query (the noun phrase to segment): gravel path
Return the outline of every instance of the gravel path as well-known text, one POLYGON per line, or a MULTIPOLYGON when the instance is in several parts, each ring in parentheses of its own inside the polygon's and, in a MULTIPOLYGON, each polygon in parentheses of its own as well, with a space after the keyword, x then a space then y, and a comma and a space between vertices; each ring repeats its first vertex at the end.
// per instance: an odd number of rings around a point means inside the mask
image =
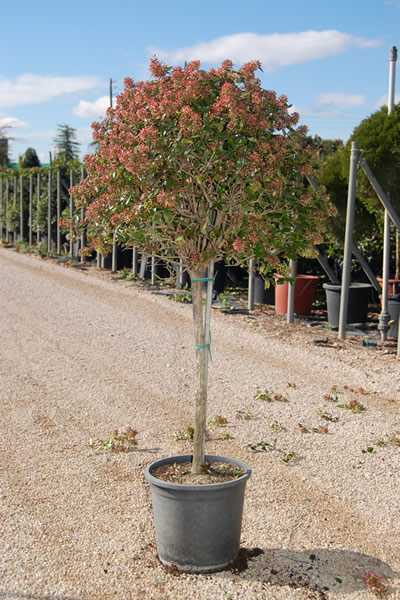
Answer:
POLYGON ((400 446, 395 444, 400 438, 400 365, 395 356, 348 343, 324 348, 312 343, 318 334, 299 325, 281 331, 258 316, 225 315, 213 309, 212 322, 213 343, 209 387, 209 416, 222 415, 229 419, 226 427, 211 429, 207 452, 244 459, 254 470, 247 487, 241 546, 263 550, 240 574, 227 571, 212 575, 177 575, 166 571, 157 560, 149 490, 143 476, 144 466, 161 457, 191 452, 189 442, 174 442, 173 433, 192 423, 194 357, 191 306, 175 303, 134 283, 114 281, 94 268, 82 271, 0 247, 0 446, 1 454, 0 485, 0 598, 50 600, 120 600, 325 599, 351 600, 374 597, 365 587, 364 574, 372 570, 383 577, 392 598, 400 598, 400 446), (104 439, 129 426, 138 431, 138 448, 126 453, 91 453, 89 439, 104 439), (283 395, 288 402, 253 400, 258 388, 283 395), (277 450, 253 453, 247 445, 263 442, 276 446, 277 450), (359 415, 339 406, 356 400, 367 408, 359 415), (236 419, 236 412, 249 409, 252 419, 236 419), (229 432, 234 439, 221 440, 221 430, 229 432), (296 457, 286 463, 282 459, 295 452, 296 457), (328 426, 328 434, 312 432, 328 426), (299 423, 310 432, 303 434, 299 423))

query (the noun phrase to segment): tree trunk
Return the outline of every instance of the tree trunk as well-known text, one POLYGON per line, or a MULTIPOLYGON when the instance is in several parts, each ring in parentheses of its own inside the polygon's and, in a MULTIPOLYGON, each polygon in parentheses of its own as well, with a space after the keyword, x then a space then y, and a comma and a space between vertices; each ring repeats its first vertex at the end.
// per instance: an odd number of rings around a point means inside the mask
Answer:
MULTIPOLYGON (((195 333, 196 359, 196 382, 194 431, 192 473, 197 474, 201 473, 202 466, 204 462, 205 448, 205 441, 207 418, 207 398, 208 366, 210 347, 209 327, 210 319, 213 282, 212 279, 208 282, 207 289, 207 300, 206 305, 205 318, 203 318, 202 281, 195 281, 202 278, 202 273, 195 271, 190 271, 193 309, 193 314, 195 333)), ((209 277, 213 278, 213 273, 209 272, 209 277)), ((212 268, 208 270, 213 272, 213 263, 212 268)))

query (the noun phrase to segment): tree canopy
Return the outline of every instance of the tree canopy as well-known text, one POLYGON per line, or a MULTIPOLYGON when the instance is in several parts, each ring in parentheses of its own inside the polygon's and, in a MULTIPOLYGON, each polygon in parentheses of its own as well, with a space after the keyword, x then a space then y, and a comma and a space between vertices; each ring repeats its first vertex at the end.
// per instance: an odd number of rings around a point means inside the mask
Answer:
POLYGON ((35 149, 28 147, 24 154, 22 158, 22 162, 21 164, 22 168, 41 167, 40 162, 37 154, 35 149))
POLYGON ((65 124, 61 125, 58 125, 57 130, 58 133, 54 139, 56 150, 56 154, 65 161, 73 161, 77 157, 79 150, 80 145, 77 140, 76 131, 75 129, 65 124))
POLYGON ((225 61, 220 69, 201 70, 197 61, 184 67, 168 68, 155 58, 150 62, 154 80, 136 83, 126 78, 124 92, 120 95, 115 109, 109 109, 106 120, 94 125, 94 139, 99 145, 98 153, 85 159, 88 176, 72 193, 85 204, 87 221, 98 224, 92 242, 100 250, 106 233, 114 230, 123 241, 134 241, 147 251, 167 254, 172 258, 180 258, 189 270, 204 271, 210 259, 235 259, 243 262, 256 257, 267 269, 282 268, 284 259, 303 253, 319 242, 328 206, 326 200, 317 197, 303 178, 311 169, 307 151, 302 148, 303 128, 296 127, 299 115, 290 112, 287 98, 262 89, 255 73, 260 63, 252 62, 235 71, 230 61, 225 61))

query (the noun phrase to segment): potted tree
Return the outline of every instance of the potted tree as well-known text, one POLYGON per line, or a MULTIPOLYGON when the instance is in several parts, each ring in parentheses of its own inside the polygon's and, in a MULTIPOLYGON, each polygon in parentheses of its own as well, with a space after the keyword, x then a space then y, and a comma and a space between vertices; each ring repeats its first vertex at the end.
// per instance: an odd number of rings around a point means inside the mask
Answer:
MULTIPOLYGON (((154 57, 149 65, 154 79, 136 83, 128 79, 114 109, 109 109, 106 120, 94 125, 94 138, 99 148, 95 155, 85 159, 87 178, 72 190, 74 197, 85 209, 86 219, 100 231, 113 230, 127 244, 135 243, 145 255, 156 254, 175 263, 180 262, 188 270, 191 280, 197 370, 196 378, 193 455, 166 458, 149 466, 145 473, 152 490, 158 552, 162 562, 185 571, 202 572, 221 569, 238 554, 245 482, 250 475, 249 467, 237 459, 205 455, 208 360, 211 342, 209 334, 214 261, 232 259, 245 265, 252 258, 262 265, 264 276, 275 270, 287 275, 286 260, 311 251, 312 245, 320 243, 324 220, 328 210, 327 202, 305 184, 305 176, 310 170, 308 157, 301 144, 305 129, 297 127, 298 115, 290 112, 286 97, 264 90, 255 75, 260 63, 251 61, 235 71, 228 59, 217 69, 201 70, 197 61, 182 67, 169 68, 154 57), (171 465, 180 482, 161 479, 159 472, 171 465), (179 466, 189 462, 189 480, 180 476, 179 466), (202 286, 206 278, 208 291, 205 314, 202 299, 202 286), (223 471, 228 471, 233 480, 223 481, 223 471)), ((91 243, 101 245, 95 234, 91 243)))

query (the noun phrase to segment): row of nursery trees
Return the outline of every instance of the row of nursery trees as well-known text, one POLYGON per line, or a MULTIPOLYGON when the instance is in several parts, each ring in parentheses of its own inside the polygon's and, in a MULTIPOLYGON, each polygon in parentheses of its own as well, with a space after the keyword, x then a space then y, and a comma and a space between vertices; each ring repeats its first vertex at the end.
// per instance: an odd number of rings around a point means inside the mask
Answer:
MULTIPOLYGON (((0 170, 0 225, 1 237, 6 238, 11 242, 17 239, 24 240, 38 245, 49 237, 49 247, 56 248, 60 251, 61 232, 59 227, 60 217, 64 216, 76 222, 81 216, 75 209, 69 190, 72 186, 84 176, 84 171, 78 157, 79 147, 75 130, 67 125, 60 125, 54 141, 55 155, 50 157, 50 164, 42 167, 36 152, 33 148, 28 148, 24 154, 19 156, 18 169, 5 164, 0 170)), ((74 236, 68 235, 72 240, 74 236)))
MULTIPOLYGON (((85 175, 83 167, 78 158, 79 145, 76 139, 75 130, 67 125, 60 125, 54 142, 56 151, 50 166, 41 166, 35 150, 30 147, 19 159, 17 169, 6 166, 0 167, 0 237, 5 238, 8 232, 11 242, 17 237, 38 244, 48 235, 50 214, 53 246, 57 247, 57 220, 62 216, 61 224, 67 236, 62 238, 64 243, 80 238, 83 229, 87 230, 87 239, 105 255, 110 251, 116 231, 121 244, 127 244, 131 242, 123 227, 114 219, 113 226, 102 227, 101 242, 98 234, 99 220, 94 223, 95 231, 93 232, 93 221, 81 222, 82 210, 74 205, 68 190, 85 175), (49 208, 49 193, 51 197, 51 203, 49 208)), ((325 189, 336 211, 327 221, 323 247, 326 254, 335 258, 340 262, 342 258, 348 184, 350 147, 353 140, 359 141, 363 155, 368 161, 375 175, 391 198, 396 210, 400 213, 400 118, 400 106, 396 105, 389 117, 385 106, 363 121, 354 131, 346 145, 340 140, 324 140, 316 136, 299 135, 301 146, 307 151, 314 170, 314 177, 325 189)), ((354 237, 359 249, 376 273, 380 273, 382 261, 382 238, 383 212, 374 192, 361 171, 357 180, 357 196, 354 231, 354 237)), ((400 248, 398 236, 393 231, 392 258, 393 276, 400 279, 400 248)), ((69 242, 64 248, 73 248, 69 242)), ((97 148, 98 140, 92 145, 97 148)))
MULTIPOLYGON (((97 152, 84 160, 87 174, 72 190, 77 212, 75 218, 63 220, 66 226, 86 227, 89 246, 102 254, 108 252, 114 239, 126 247, 134 246, 147 255, 157 255, 185 267, 191 276, 197 374, 193 471, 200 472, 204 457, 206 422, 207 370, 210 347, 210 297, 215 261, 224 260, 246 265, 253 260, 267 277, 276 271, 288 275, 288 261, 303 256, 312 256, 325 237, 333 252, 342 247, 350 146, 307 137, 305 128, 297 126, 299 116, 290 110, 287 98, 263 89, 256 73, 261 64, 253 61, 236 70, 227 59, 220 68, 204 71, 196 60, 183 67, 170 68, 153 57, 150 67, 153 79, 141 83, 128 79, 114 109, 110 108, 105 119, 93 125, 97 152), (323 192, 316 193, 308 181, 311 175, 326 187, 331 199, 323 192), (205 278, 208 282, 208 301, 203 315, 202 284, 205 278), (85 215, 84 222, 77 223, 80 214, 85 215)), ((351 139, 358 140, 378 178, 385 183, 395 205, 398 201, 398 157, 389 141, 398 142, 399 105, 388 118, 385 107, 357 127, 351 139)), ((360 177, 354 234, 365 251, 380 243, 380 212, 369 188, 360 177)))

